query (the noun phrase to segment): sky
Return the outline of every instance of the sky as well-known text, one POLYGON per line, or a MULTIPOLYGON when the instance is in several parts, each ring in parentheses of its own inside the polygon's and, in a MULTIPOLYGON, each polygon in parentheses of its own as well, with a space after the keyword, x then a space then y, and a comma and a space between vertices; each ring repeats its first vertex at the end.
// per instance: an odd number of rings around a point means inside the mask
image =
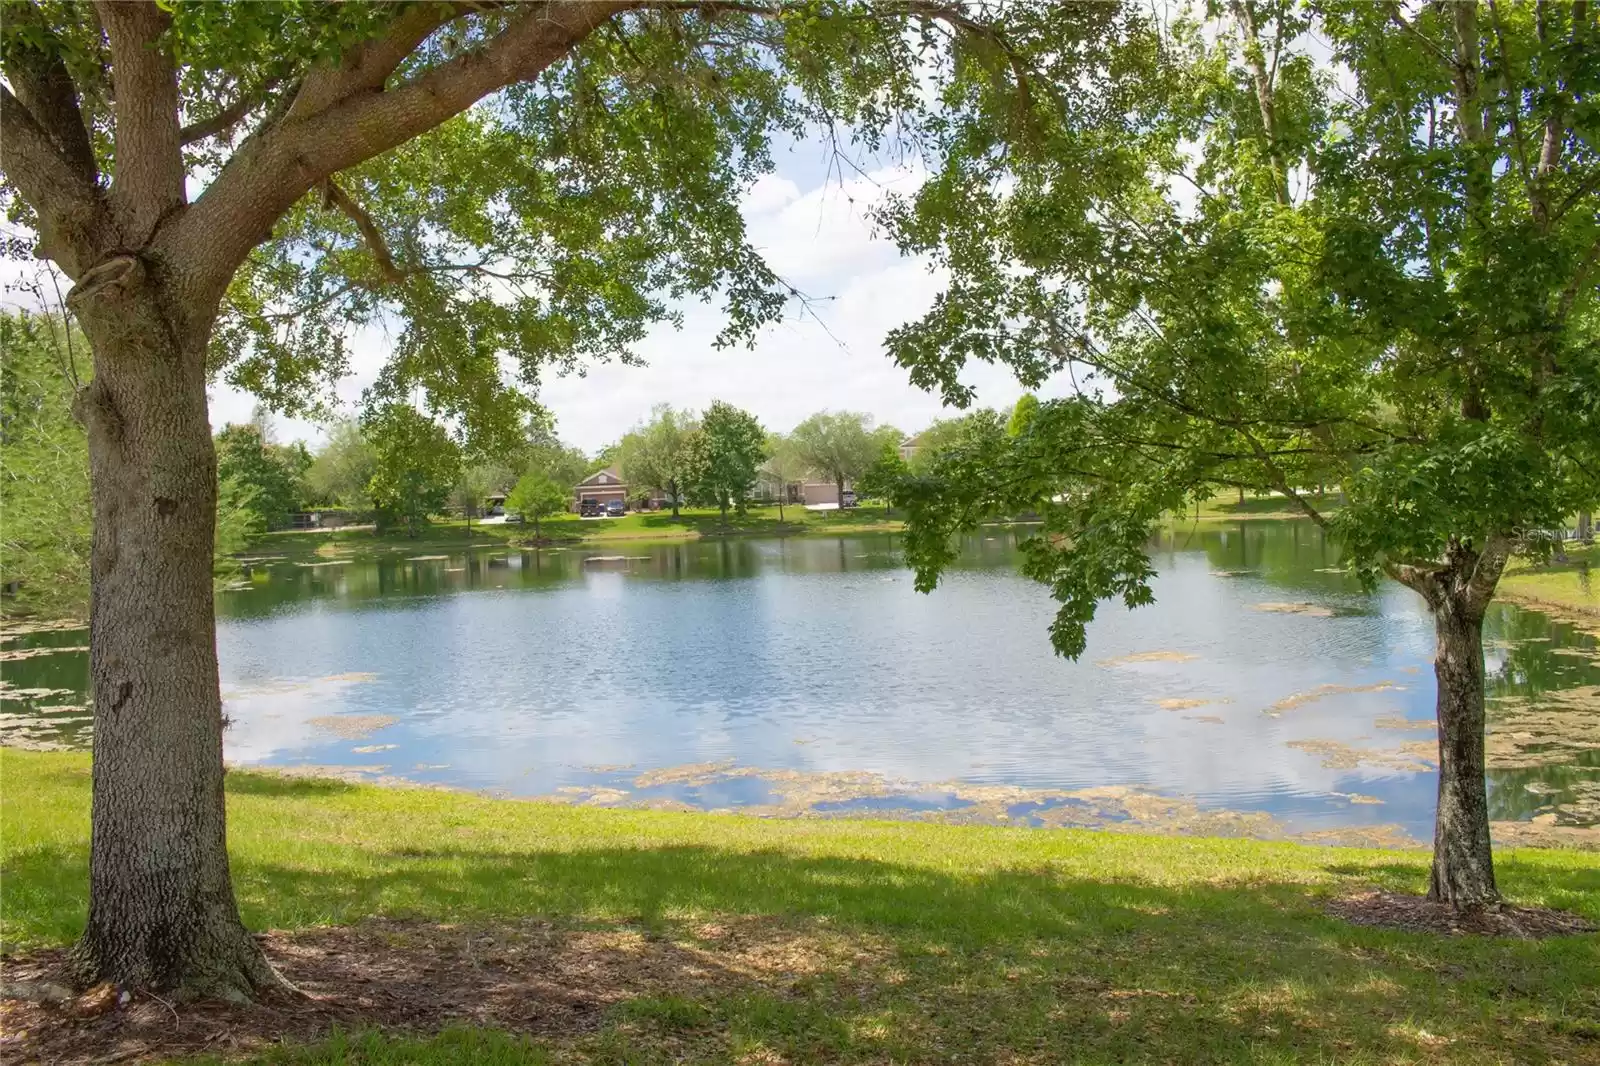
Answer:
MULTIPOLYGON (((561 438, 591 453, 618 439, 660 403, 699 410, 719 399, 753 412, 768 430, 786 432, 807 416, 823 409, 861 411, 910 433, 954 412, 942 408, 938 395, 915 388, 884 352, 883 339, 891 329, 922 314, 941 288, 942 279, 926 262, 902 257, 890 242, 874 233, 868 211, 890 191, 915 190, 922 173, 913 167, 890 165, 862 173, 825 165, 822 144, 801 141, 776 154, 777 170, 756 182, 742 203, 751 242, 785 281, 813 298, 807 311, 792 307, 783 321, 763 330, 753 348, 716 349, 712 342, 724 321, 718 304, 685 303, 683 328, 659 324, 636 348, 648 365, 598 364, 583 373, 544 381, 539 399, 554 413, 561 438)), ((370 327, 352 335, 352 373, 338 389, 350 412, 387 357, 394 334, 370 327)), ((963 379, 977 388, 977 404, 1009 408, 1024 391, 1006 369, 984 366, 969 369, 963 379)), ((256 402, 247 394, 220 384, 211 391, 213 425, 248 419, 256 402)), ((273 423, 277 440, 302 439, 315 446, 323 434, 315 424, 280 418, 273 423)), ((1054 395, 1062 386, 1054 381, 1043 392, 1054 395)))

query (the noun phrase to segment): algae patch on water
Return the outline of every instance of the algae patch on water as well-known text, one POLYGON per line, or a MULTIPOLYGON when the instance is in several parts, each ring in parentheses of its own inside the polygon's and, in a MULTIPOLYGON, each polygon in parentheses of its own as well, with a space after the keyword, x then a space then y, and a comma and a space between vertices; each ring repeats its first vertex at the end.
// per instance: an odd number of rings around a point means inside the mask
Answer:
POLYGON ((1314 617, 1333 617, 1335 612, 1330 608, 1320 605, 1307 602, 1266 602, 1253 605, 1256 610, 1265 612, 1295 614, 1314 617))
POLYGON ((1493 700, 1486 745, 1487 762, 1491 769, 1526 769, 1575 763, 1584 753, 1600 748, 1600 684, 1544 693, 1536 697, 1504 697, 1493 700))
MULTIPOLYGON (((762 800, 739 807, 739 813, 761 817, 842 818, 873 817, 952 824, 1023 825, 1044 828, 1080 828, 1189 835, 1300 839, 1291 829, 1266 812, 1208 807, 1190 797, 1162 794, 1142 787, 1121 785, 1058 789, 975 783, 957 780, 918 783, 867 771, 820 772, 743 767, 724 761, 662 768, 639 773, 630 782, 562 786, 546 800, 574 805, 679 810, 705 809, 702 790, 744 782, 764 793, 762 800)), ((1371 846, 1410 846, 1416 844, 1396 826, 1355 826, 1318 833, 1318 842, 1371 846)))
POLYGON ((311 727, 346 739, 357 740, 366 738, 378 730, 394 724, 397 720, 393 715, 328 715, 309 719, 308 723, 311 727))
POLYGON ((12 662, 59 654, 86 654, 89 650, 87 645, 81 646, 51 646, 0 650, 0 662, 12 662))
POLYGON ((1409 731, 1432 730, 1436 728, 1436 721, 1432 718, 1409 718, 1397 716, 1385 716, 1375 719, 1374 724, 1375 728, 1383 729, 1409 731))
POLYGON ((1187 662, 1199 659, 1199 655, 1189 652, 1166 650, 1155 650, 1151 651, 1138 652, 1097 661, 1098 666, 1112 668, 1141 664, 1165 662, 1187 662))
POLYGON ((1436 746, 1431 742, 1412 742, 1396 748, 1361 748, 1338 740, 1314 738, 1288 741, 1287 747, 1319 756, 1324 767, 1332 769, 1356 769, 1363 766, 1411 772, 1426 772, 1435 769, 1437 764, 1436 746))
POLYGON ((1214 701, 1208 699, 1190 698, 1164 698, 1155 701, 1156 705, 1165 710, 1184 710, 1208 705, 1214 701))
POLYGON ((1377 683, 1364 685, 1324 684, 1305 692, 1295 693, 1281 699, 1270 706, 1264 713, 1275 718, 1285 712, 1316 701, 1338 695, 1403 690, 1404 686, 1385 680, 1377 683))

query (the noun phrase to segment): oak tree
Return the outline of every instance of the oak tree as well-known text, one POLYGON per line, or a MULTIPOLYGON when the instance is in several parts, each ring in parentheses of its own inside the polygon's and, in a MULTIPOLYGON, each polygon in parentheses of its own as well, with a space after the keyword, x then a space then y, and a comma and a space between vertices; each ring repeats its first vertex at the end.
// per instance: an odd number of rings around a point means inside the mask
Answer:
POLYGON ((88 926, 74 953, 81 979, 238 998, 277 982, 237 916, 225 849, 221 723, 209 568, 217 488, 205 386, 217 378, 254 392, 281 412, 316 413, 349 363, 343 339, 354 325, 395 324, 395 348, 370 392, 370 407, 417 402, 462 440, 490 452, 512 442, 542 374, 572 370, 590 359, 625 358, 650 324, 677 319, 676 300, 720 295, 731 342, 776 317, 792 295, 744 238, 739 195, 771 163, 770 140, 822 123, 849 130, 866 152, 893 135, 919 146, 957 114, 998 148, 1011 133, 1035 49, 1043 77, 1091 87, 1110 69, 1096 41, 1114 35, 1123 15, 1106 4, 806 0, 292 3, 6 1, 0 23, 0 154, 12 220, 37 234, 37 249, 73 282, 68 302, 92 349, 94 373, 78 404, 87 421, 93 490, 91 675, 96 718, 88 926))
POLYGON ((373 502, 377 528, 381 531, 403 526, 408 536, 415 537, 431 515, 442 512, 461 474, 461 450, 442 425, 404 403, 392 403, 372 413, 363 423, 363 430, 373 449, 373 472, 366 491, 373 502))

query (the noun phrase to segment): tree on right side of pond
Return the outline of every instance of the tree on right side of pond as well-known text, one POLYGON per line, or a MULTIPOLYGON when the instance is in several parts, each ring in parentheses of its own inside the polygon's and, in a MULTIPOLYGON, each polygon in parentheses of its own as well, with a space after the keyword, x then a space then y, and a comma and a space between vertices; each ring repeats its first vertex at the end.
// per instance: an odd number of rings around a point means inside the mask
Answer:
POLYGON ((1547 551, 1550 531, 1600 498, 1600 346, 1597 342, 1600 34, 1586 5, 1432 4, 1412 7, 1327 0, 1300 6, 1233 0, 1211 27, 1176 25, 1167 35, 1165 69, 1144 80, 1135 109, 1106 117, 1097 137, 1067 119, 1075 104, 1060 97, 1035 129, 1037 150, 1016 158, 1010 186, 986 149, 947 142, 960 166, 994 178, 989 195, 933 181, 886 213, 905 247, 934 254, 951 279, 928 315, 892 336, 890 349, 916 380, 960 404, 971 396, 956 376, 970 355, 1011 365, 1030 386, 1052 372, 1070 371, 1076 394, 1040 405, 1014 435, 990 435, 938 458, 927 476, 902 479, 896 500, 911 512, 906 552, 927 591, 952 558, 951 535, 988 514, 1039 510, 1045 530, 1027 544, 1026 569, 1061 601, 1050 635, 1060 654, 1079 656, 1098 602, 1115 597, 1131 608, 1153 600, 1146 541, 1163 514, 1227 489, 1276 492, 1338 538, 1351 568, 1370 584, 1386 574, 1421 594, 1435 623, 1439 784, 1430 897, 1461 907, 1497 901, 1485 783, 1484 615, 1509 556, 1547 551), (1326 481, 1340 485, 1344 505, 1330 514, 1303 489, 1326 481), (1306 41, 1328 41, 1333 63, 1306 54, 1306 41))
POLYGON ((845 483, 861 477, 882 453, 884 436, 874 429, 874 416, 860 412, 842 411, 836 412, 822 411, 800 422, 791 432, 788 439, 797 457, 814 476, 834 482, 840 504, 844 501, 845 483))

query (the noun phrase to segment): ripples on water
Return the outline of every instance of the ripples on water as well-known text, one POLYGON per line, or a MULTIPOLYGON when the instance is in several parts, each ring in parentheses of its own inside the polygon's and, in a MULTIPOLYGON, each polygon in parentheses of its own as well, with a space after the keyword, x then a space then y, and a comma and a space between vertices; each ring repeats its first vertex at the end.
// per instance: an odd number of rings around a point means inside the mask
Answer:
MULTIPOLYGON (((1431 627, 1414 595, 1394 584, 1367 595, 1340 572, 1318 530, 1302 522, 1251 522, 1169 536, 1154 545, 1157 605, 1131 612, 1105 604, 1081 663, 1054 657, 1045 632, 1054 608, 1043 588, 1015 574, 1017 532, 997 531, 969 538, 960 564, 931 597, 915 594, 891 536, 708 541, 576 551, 497 551, 309 566, 281 560, 256 566, 248 589, 221 596, 218 640, 230 726, 227 755, 238 763, 355 768, 365 774, 575 800, 753 808, 770 813, 879 813, 1104 826, 1154 813, 1189 831, 1312 832, 1384 825, 1426 840, 1433 817, 1431 627), (1162 796, 1194 800, 1164 814, 1162 796)), ((1533 613, 1497 605, 1489 621, 1491 688, 1508 713, 1527 709, 1517 699, 1600 683, 1595 639, 1533 613)), ((1555 765, 1542 765, 1535 736, 1491 774, 1496 818, 1592 821, 1600 773, 1595 746, 1555 747, 1555 765)), ((40 707, 83 704, 85 657, 70 652, 6 663, 11 687, 55 691, 6 706, 31 721, 34 739, 83 741, 86 721, 40 707)), ((43 634, 7 645, 82 643, 82 632, 43 634)))

